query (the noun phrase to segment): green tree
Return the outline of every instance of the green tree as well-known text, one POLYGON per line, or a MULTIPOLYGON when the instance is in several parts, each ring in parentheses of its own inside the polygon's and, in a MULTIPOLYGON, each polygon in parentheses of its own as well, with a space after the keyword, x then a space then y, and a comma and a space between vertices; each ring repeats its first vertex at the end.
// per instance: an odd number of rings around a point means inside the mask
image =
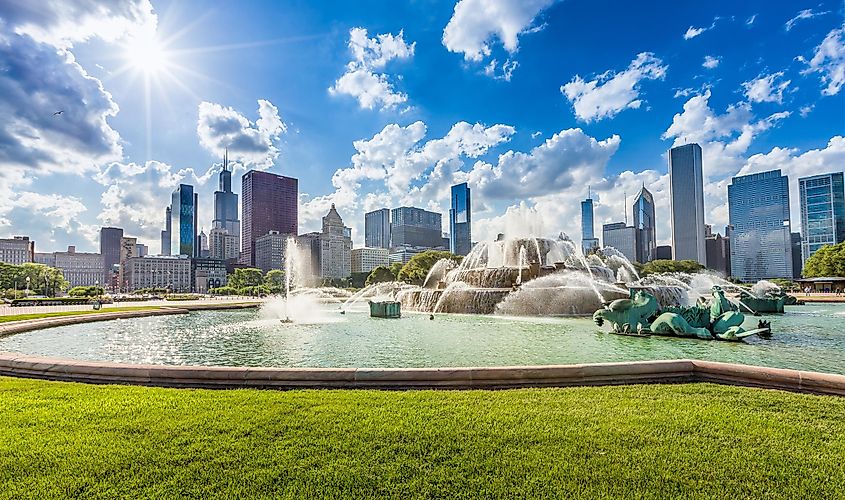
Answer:
POLYGON ((256 287, 264 284, 264 277, 262 272, 260 269, 252 268, 239 268, 234 270, 234 272, 228 276, 228 285, 235 288, 256 287))
POLYGON ((269 270, 264 277, 264 285, 274 294, 282 293, 285 289, 285 272, 281 270, 269 270))
POLYGON ((68 284, 60 270, 42 264, 27 263, 19 265, 0 264, 0 289, 10 290, 16 288, 23 291, 28 286, 29 290, 36 294, 53 295, 68 288, 68 284))
POLYGON ((642 276, 646 276, 650 274, 679 272, 691 274, 698 272, 706 268, 695 260, 683 260, 679 261, 671 260, 654 260, 643 265, 640 274, 642 276))
POLYGON ((463 258, 447 251, 429 250, 415 255, 402 268, 397 276, 398 280, 413 284, 422 285, 425 278, 435 263, 442 259, 450 259, 458 265, 463 258))
POLYGON ((229 286, 220 287, 209 289, 209 294, 214 295, 226 296, 233 295, 238 295, 239 290, 233 287, 229 286))
POLYGON ((72 288, 68 291, 68 295, 74 297, 94 297, 103 295, 105 292, 103 288, 98 286, 77 286, 72 288))
POLYGON ((396 280, 396 277, 389 267, 383 266, 378 266, 372 270, 369 274, 366 279, 365 285, 369 286, 373 284, 385 282, 391 282, 396 280))
POLYGON ((362 272, 356 272, 351 274, 351 286, 354 288, 363 288, 368 277, 370 273, 362 272))
POLYGON ((821 247, 806 260, 802 273, 805 278, 820 277, 845 277, 845 242, 833 245, 826 245, 821 247))
POLYGON ((389 265, 389 269, 390 271, 393 275, 395 280, 404 265, 404 263, 400 262, 394 262, 389 265))

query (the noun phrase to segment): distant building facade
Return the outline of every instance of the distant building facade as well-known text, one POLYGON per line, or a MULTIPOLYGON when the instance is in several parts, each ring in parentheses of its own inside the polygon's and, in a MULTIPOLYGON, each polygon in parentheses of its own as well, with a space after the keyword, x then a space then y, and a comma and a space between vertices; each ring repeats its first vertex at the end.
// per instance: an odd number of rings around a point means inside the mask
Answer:
POLYGON ((797 279, 802 276, 803 270, 802 247, 802 238, 801 233, 795 232, 791 233, 792 253, 792 257, 793 277, 797 279))
POLYGON ((451 186, 450 231, 450 250, 453 254, 465 256, 471 251, 472 247, 471 224, 471 191, 466 182, 451 186))
POLYGON ((386 208, 382 208, 365 214, 365 246, 371 248, 390 248, 391 236, 390 210, 386 208))
POLYGON ((191 275, 192 291, 199 293, 207 293, 211 289, 226 286, 227 282, 227 269, 225 261, 219 259, 203 258, 191 259, 191 275))
POLYGON ((351 254, 351 273, 368 273, 377 267, 389 265, 389 250, 385 248, 376 248, 365 247, 352 249, 351 254))
POLYGON ((655 212, 655 205, 653 196, 644 185, 634 201, 633 208, 633 226, 636 230, 636 261, 642 263, 646 263, 656 258, 656 235, 655 212))
POLYGON ((192 285, 191 259, 186 256, 148 256, 129 258, 124 264, 126 280, 125 287, 129 290, 135 290, 147 288, 159 288, 168 289, 175 292, 191 292, 192 285))
POLYGON ((836 244, 845 241, 845 184, 842 172, 799 178, 799 189, 802 235, 802 257, 803 263, 822 246, 836 244))
POLYGON ((618 223, 604 224, 602 227, 602 243, 603 247, 612 247, 619 251, 629 260, 633 262, 636 260, 637 231, 635 227, 627 226, 625 222, 616 222, 618 223))
POLYGON ((581 201, 581 223, 582 251, 585 256, 599 247, 599 240, 595 237, 594 224, 594 212, 593 201, 589 195, 587 199, 581 201))
POLYGON ((723 277, 727 277, 731 276, 731 270, 730 239, 718 233, 714 234, 711 233, 705 235, 706 257, 706 267, 716 271, 723 277))
POLYGON ((392 209, 391 214, 391 249, 405 246, 412 247, 443 248, 442 229, 442 214, 414 207, 401 207, 392 209))
POLYGON ((704 230, 704 203, 702 161, 702 150, 698 144, 693 143, 669 149, 670 200, 670 213, 673 256, 675 260, 694 260, 706 266, 706 252, 704 230))
POLYGON ((97 253, 76 252, 75 246, 69 246, 67 252, 57 252, 42 254, 38 254, 40 263, 59 269, 71 287, 103 285, 103 276, 104 260, 102 255, 97 253))
POLYGON ((101 280, 105 288, 109 288, 113 285, 114 277, 114 267, 120 263, 121 238, 123 238, 123 228, 103 227, 100 231, 100 253, 103 258, 104 267, 102 272, 103 276, 101 280))
POLYGON ((34 262, 35 258, 35 243, 26 236, 16 236, 12 238, 0 239, 0 262, 8 264, 17 265, 34 262))
POLYGON ((277 231, 281 234, 297 235, 298 229, 298 183, 297 179, 261 171, 251 170, 242 176, 242 234, 241 263, 255 266, 255 240, 271 231, 277 231))
POLYGON ((281 234, 277 231, 272 231, 267 234, 256 239, 255 244, 255 252, 256 258, 255 267, 260 269, 265 273, 271 270, 280 270, 285 268, 285 254, 287 241, 292 235, 281 234))
POLYGON ((320 237, 320 260, 321 278, 348 278, 351 274, 351 256, 352 248, 351 229, 345 226, 333 203, 328 214, 322 218, 322 233, 320 237))
POLYGON ((657 260, 672 260, 672 249, 670 245, 660 245, 656 247, 655 255, 657 260))
POLYGON ((780 169, 743 176, 733 177, 728 188, 729 215, 731 230, 731 272, 734 277, 745 282, 754 282, 761 279, 778 278, 793 278, 791 225, 790 218, 788 177, 781 174, 780 169))
POLYGON ((171 254, 171 243, 172 221, 172 215, 171 208, 169 205, 165 210, 165 228, 161 232, 161 244, 160 255, 167 256, 171 254))
POLYGON ((224 230, 229 234, 239 238, 240 236, 240 221, 238 215, 238 195, 232 191, 232 172, 229 168, 228 163, 228 155, 226 151, 224 155, 222 170, 218 177, 218 190, 214 192, 214 217, 212 221, 212 229, 217 229, 224 230))
POLYGON ((120 244, 120 253, 118 271, 117 286, 118 290, 125 290, 129 285, 126 265, 130 258, 138 257, 137 250, 137 238, 131 237, 122 237, 120 244))
POLYGON ((240 242, 238 237, 229 233, 225 228, 214 228, 210 230, 208 238, 209 242, 209 257, 222 260, 237 260, 240 253, 240 242))

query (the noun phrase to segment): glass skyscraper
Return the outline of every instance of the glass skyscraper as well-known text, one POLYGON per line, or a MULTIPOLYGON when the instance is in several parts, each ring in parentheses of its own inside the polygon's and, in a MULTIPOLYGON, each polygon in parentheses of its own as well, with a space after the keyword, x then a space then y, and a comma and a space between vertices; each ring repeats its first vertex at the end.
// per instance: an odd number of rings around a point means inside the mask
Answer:
POLYGON ((382 208, 365 214, 365 246, 369 248, 381 248, 390 249, 390 233, 391 229, 390 222, 390 210, 386 208, 382 208))
POLYGON ((645 263, 655 259, 656 245, 655 212, 655 207, 653 195, 643 186, 640 192, 635 199, 633 209, 634 226, 636 229, 636 262, 645 263))
POLYGON ((744 282, 755 282, 761 279, 793 277, 792 246, 789 199, 788 177, 781 174, 780 169, 733 178, 728 188, 729 217, 732 229, 730 234, 731 266, 732 275, 744 282))
POLYGON ((586 255, 591 251, 596 249, 599 245, 598 239, 595 238, 594 229, 593 201, 588 194, 588 198, 581 202, 581 215, 582 237, 582 252, 586 255))
POLYGON ((172 194, 171 203, 171 220, 170 229, 171 255, 178 256, 198 257, 197 217, 196 204, 197 198, 192 185, 180 184, 172 194))
POLYGON ((702 161, 702 150, 698 144, 693 143, 670 149, 669 156, 671 231, 673 254, 674 260, 694 260, 705 266, 706 256, 704 218, 704 203, 702 161))
POLYGON ((403 246, 434 248, 443 247, 442 228, 442 214, 428 211, 415 207, 399 207, 391 210, 391 249, 403 246))
POLYGON ((799 189, 802 229, 801 253, 804 263, 816 251, 822 246, 840 243, 845 241, 845 188, 843 184, 843 172, 799 178, 799 189))
POLYGON ((219 175, 218 190, 214 192, 214 218, 212 222, 212 229, 224 229, 230 235, 240 238, 240 222, 238 216, 238 195, 232 191, 232 173, 228 168, 228 158, 227 153, 224 156, 222 170, 219 175))
POLYGON ((471 228, 471 196, 470 189, 466 183, 451 186, 450 230, 450 251, 457 255, 466 255, 470 252, 472 247, 471 228))

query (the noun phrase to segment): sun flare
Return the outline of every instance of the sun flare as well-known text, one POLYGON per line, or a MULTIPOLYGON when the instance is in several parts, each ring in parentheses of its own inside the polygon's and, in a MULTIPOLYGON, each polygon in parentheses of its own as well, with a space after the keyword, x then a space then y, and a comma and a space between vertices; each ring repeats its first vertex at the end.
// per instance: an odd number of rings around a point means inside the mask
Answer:
POLYGON ((126 55, 127 61, 131 66, 137 70, 147 74, 155 74, 166 68, 169 64, 168 55, 161 42, 153 35, 135 37, 126 45, 126 55))

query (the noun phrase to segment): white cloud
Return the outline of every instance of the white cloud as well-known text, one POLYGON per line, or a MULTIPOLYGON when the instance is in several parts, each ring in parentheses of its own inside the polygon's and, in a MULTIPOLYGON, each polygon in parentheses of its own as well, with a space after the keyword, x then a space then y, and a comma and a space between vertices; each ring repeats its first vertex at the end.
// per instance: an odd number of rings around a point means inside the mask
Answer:
POLYGON ((513 73, 518 66, 518 62, 510 59, 506 60, 499 68, 497 59, 492 59, 488 65, 484 69, 484 74, 495 79, 510 81, 513 73))
POLYGON ((117 40, 140 29, 155 29, 157 19, 149 0, 113 0, 106 2, 99 2, 88 0, 40 0, 37 6, 30 2, 12 0, 0 3, 0 17, 12 33, 29 36, 39 42, 45 43, 61 48, 71 47, 75 42, 82 42, 95 37, 108 41, 117 40))
POLYGON ((710 28, 695 28, 690 26, 683 36, 684 39, 687 40, 694 38, 700 35, 704 32, 710 28))
POLYGON ((703 67, 709 69, 713 69, 719 66, 722 58, 708 55, 704 57, 704 61, 702 64, 703 67))
POLYGON ((808 116, 812 111, 814 109, 814 105, 805 105, 800 108, 799 112, 801 117, 804 118, 808 116))
POLYGON ((806 62, 808 67, 801 73, 820 73, 822 83, 827 85, 822 91, 822 95, 836 95, 845 84, 845 24, 840 28, 832 30, 815 50, 814 55, 810 61, 806 62))
POLYGON ((357 99, 361 108, 372 109, 377 106, 384 108, 392 108, 407 101, 407 94, 396 92, 386 73, 379 73, 390 61, 410 59, 414 55, 415 42, 409 44, 405 42, 403 30, 398 35, 388 34, 380 34, 373 38, 368 38, 366 29, 357 27, 351 29, 348 45, 353 57, 346 67, 346 71, 328 91, 333 95, 342 94, 349 95, 357 99))
POLYGON ((755 13, 746 20, 745 23, 748 26, 750 26, 754 24, 756 20, 758 14, 755 13))
POLYGON ((625 109, 637 109, 644 103, 640 98, 640 83, 644 80, 664 79, 668 67, 650 52, 639 53, 626 70, 616 73, 608 71, 587 82, 577 74, 572 81, 560 87, 561 91, 573 105, 576 116, 579 120, 588 122, 614 116, 625 109))
MULTIPOLYGON (((443 32, 442 43, 450 52, 462 53, 467 61, 480 62, 491 55, 493 42, 497 39, 510 56, 515 54, 519 46, 519 36, 543 29, 533 25, 535 18, 557 0, 460 0, 455 6, 454 12, 443 32)), ((509 59, 502 67, 502 74, 507 76, 504 80, 510 80, 510 75, 516 67, 516 62, 509 59), (511 61, 510 71, 506 68, 511 61)), ((495 60, 491 70, 489 63, 484 73, 491 76, 495 75, 495 60)))
POLYGON ((258 100, 258 119, 253 123, 234 108, 204 101, 199 104, 198 111, 197 133, 201 145, 216 157, 222 156, 226 147, 231 158, 246 165, 262 169, 270 168, 279 154, 277 143, 281 135, 287 131, 287 127, 280 117, 277 107, 267 100, 258 100))
POLYGON ((785 27, 786 31, 790 31, 798 22, 803 20, 807 20, 824 15, 829 13, 830 11, 815 12, 811 9, 805 9, 800 11, 797 15, 786 22, 785 27))
POLYGON ((743 83, 744 93, 749 102, 775 102, 781 104, 783 101, 783 94, 790 85, 791 80, 782 80, 785 72, 781 71, 772 74, 759 76, 755 79, 743 83))

